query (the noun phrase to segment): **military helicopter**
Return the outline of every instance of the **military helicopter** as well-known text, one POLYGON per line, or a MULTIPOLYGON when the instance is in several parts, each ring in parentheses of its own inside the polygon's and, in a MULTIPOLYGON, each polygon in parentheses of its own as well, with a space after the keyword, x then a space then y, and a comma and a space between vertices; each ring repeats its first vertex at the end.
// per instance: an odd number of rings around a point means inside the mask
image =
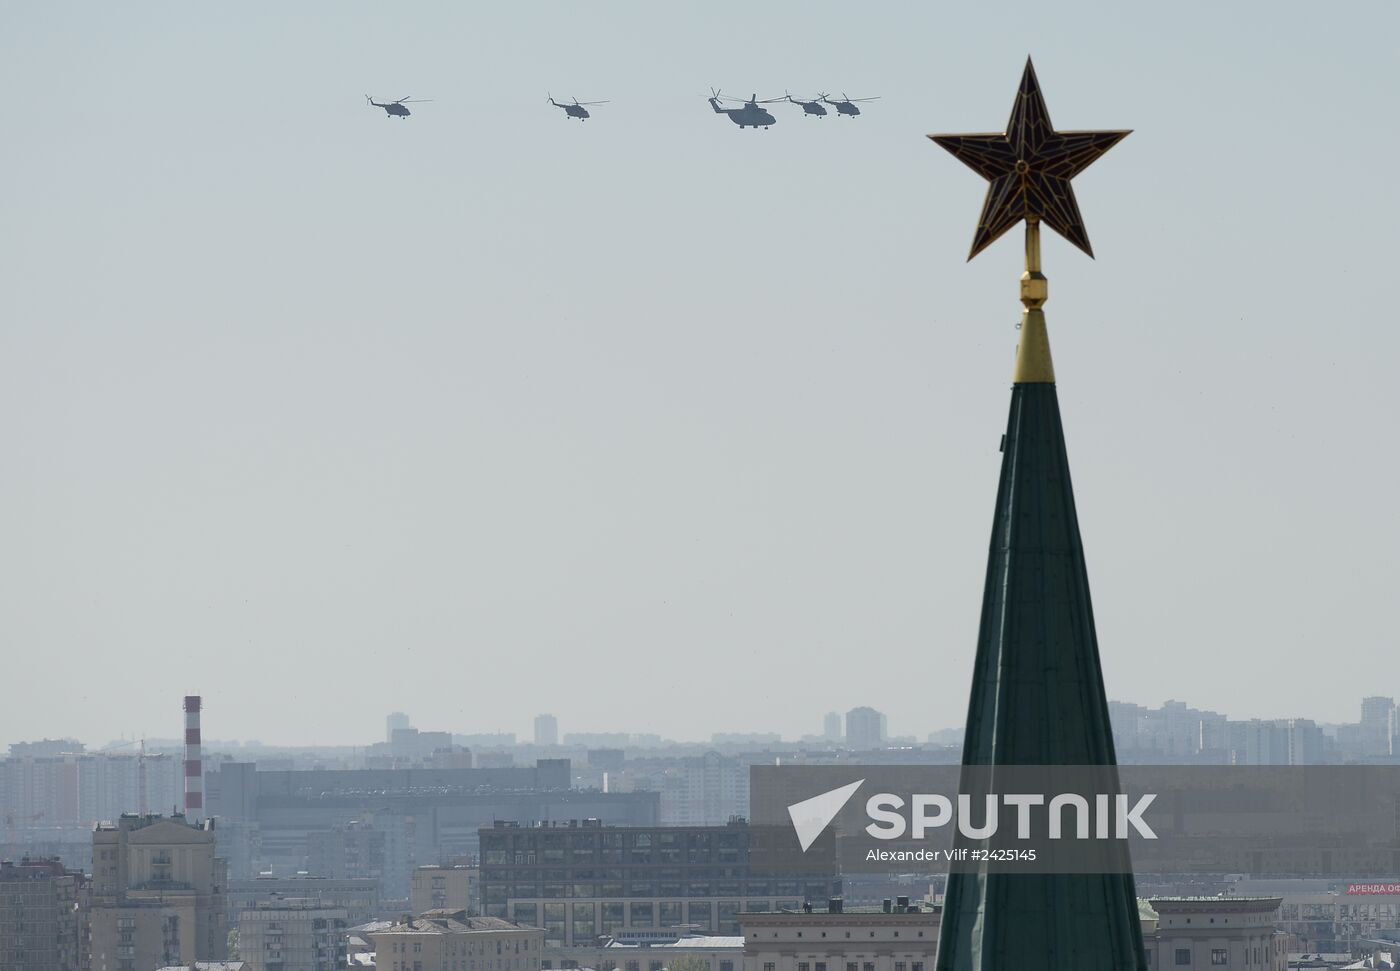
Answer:
POLYGON ((373 100, 370 96, 366 95, 367 101, 370 105, 383 108, 386 112, 387 117, 407 118, 411 113, 405 104, 430 101, 434 99, 413 99, 406 97, 390 103, 380 103, 373 100))
POLYGON ((749 127, 766 129, 776 123, 776 118, 760 105, 783 100, 782 98, 768 99, 760 101, 756 98, 756 94, 746 101, 741 99, 723 98, 718 90, 712 88, 712 95, 708 100, 715 113, 727 114, 732 122, 738 125, 741 129, 749 127), (723 108, 720 104, 721 100, 741 104, 740 108, 723 108))
POLYGON ((785 91, 785 97, 789 102, 800 105, 803 109, 805 115, 817 116, 820 117, 828 114, 827 110, 820 102, 824 95, 820 95, 815 99, 808 101, 793 98, 790 94, 785 91))
POLYGON ((836 108, 838 114, 853 117, 861 114, 861 110, 856 105, 857 103, 878 100, 879 96, 862 99, 851 99, 843 93, 842 100, 830 100, 828 96, 824 94, 820 96, 820 100, 836 108))
POLYGON ((585 106, 590 106, 609 103, 608 101, 591 102, 579 103, 576 98, 570 103, 558 103, 549 95, 550 103, 564 110, 567 118, 577 118, 582 121, 588 119, 590 115, 585 106))

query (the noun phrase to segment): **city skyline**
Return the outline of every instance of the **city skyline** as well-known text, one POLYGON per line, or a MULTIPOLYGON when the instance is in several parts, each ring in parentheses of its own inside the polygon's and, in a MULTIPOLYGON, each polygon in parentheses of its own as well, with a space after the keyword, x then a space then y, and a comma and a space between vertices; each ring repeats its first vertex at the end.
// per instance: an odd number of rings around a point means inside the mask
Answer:
POLYGON ((0 711, 0 738, 164 732, 167 716, 131 699, 203 693, 220 735, 342 742, 377 736, 383 708, 413 709, 422 723, 514 726, 547 708, 568 724, 696 737, 714 685, 687 662, 725 671, 731 710, 771 713, 784 735, 812 730, 782 712, 796 672, 813 709, 847 709, 847 684, 864 679, 896 732, 963 720, 1006 379, 1014 347, 1020 248, 1006 239, 964 264, 980 184, 923 136, 1000 124, 1007 83, 1031 52, 1061 128, 1123 125, 1137 130, 1076 187, 1099 260, 1048 237, 1059 378, 1109 693, 1125 698, 1185 697, 1244 718, 1304 710, 1323 722, 1350 717, 1353 674, 1316 659, 1383 673, 1396 649, 1386 604, 1400 529, 1388 509, 1387 371, 1400 337, 1382 323, 1400 198, 1386 185, 1351 208, 1336 193, 1400 150, 1387 98, 1394 6, 1187 8, 1170 17, 1121 17, 1106 6, 886 7, 857 16, 840 4, 692 7, 621 3, 598 10, 426 5, 410 17, 362 3, 232 11, 9 5, 0 10, 0 79, 42 98, 11 120, 0 259, 0 403, 6 411, 0 482, 0 614, 7 651, 61 675, 62 706, 29 692, 0 711), (770 131, 741 131, 705 104, 710 86, 771 95, 817 83, 882 97, 859 118, 808 119, 792 104, 770 131), (1345 153, 1330 139, 1298 139, 1238 180, 1200 159, 1197 144, 1249 159, 1280 130, 1322 124, 1349 132, 1345 153), (402 122, 364 105, 365 90, 436 98, 402 122), (568 124, 544 97, 612 99, 586 124, 568 124), (480 672, 529 657, 512 691, 470 691, 480 672), (365 710, 364 672, 434 672, 383 685, 365 710), (653 689, 621 706, 608 693, 641 670, 653 689), (311 685, 348 703, 330 720, 307 697, 311 685), (1248 691, 1260 667, 1309 673, 1248 691))
MULTIPOLYGON (((214 752, 241 747, 294 750, 324 748, 365 749, 392 741, 392 731, 403 729, 456 739, 477 739, 484 750, 515 746, 529 748, 587 748, 599 737, 653 739, 660 744, 688 747, 710 745, 743 746, 743 739, 774 739, 784 745, 818 745, 826 740, 846 744, 850 738, 845 717, 853 711, 871 712, 882 723, 880 740, 920 746, 927 744, 961 744, 962 725, 904 731, 888 728, 886 713, 865 704, 844 710, 814 714, 807 730, 790 734, 765 728, 717 728, 697 737, 668 737, 640 728, 617 730, 560 724, 553 714, 543 713, 528 717, 524 728, 414 724, 412 712, 393 711, 384 716, 388 726, 377 738, 359 739, 346 743, 323 743, 226 736, 205 741, 205 748, 214 752), (553 743, 541 742, 535 736, 541 718, 548 719, 558 740, 553 743), (838 716, 839 733, 832 734, 831 715, 838 716)), ((1164 699, 1156 705, 1110 697, 1109 704, 1114 711, 1136 708, 1149 712, 1164 712, 1172 708, 1212 715, 1234 723, 1305 721, 1327 731, 1365 724, 1375 719, 1376 703, 1388 703, 1391 731, 1400 736, 1400 712, 1393 695, 1366 695, 1355 700, 1354 718, 1331 721, 1318 718, 1305 711, 1242 718, 1228 711, 1217 711, 1175 698, 1164 699)), ((100 736, 88 741, 69 731, 45 738, 0 739, 0 748, 23 753, 31 747, 45 748, 69 739, 83 745, 87 754, 109 753, 134 754, 143 743, 166 751, 184 746, 178 734, 155 732, 147 736, 100 736)), ((868 729, 860 734, 862 740, 870 737, 868 729)))

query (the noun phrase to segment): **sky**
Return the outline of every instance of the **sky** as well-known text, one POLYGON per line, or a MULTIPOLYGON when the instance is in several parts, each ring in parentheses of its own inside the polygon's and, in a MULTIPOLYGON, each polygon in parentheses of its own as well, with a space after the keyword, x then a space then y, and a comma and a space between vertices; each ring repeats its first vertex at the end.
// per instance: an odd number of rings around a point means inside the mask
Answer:
POLYGON ((1399 532, 1391 386, 1400 340, 1390 319, 1400 218, 1395 4, 495 3, 15 3, 0 4, 0 80, 8 94, 0 176, 0 740, 178 736, 182 694, 203 693, 206 737, 294 744, 360 744, 382 738, 385 713, 403 709, 421 729, 529 734, 534 713, 553 711, 563 732, 632 731, 698 740, 718 731, 818 732, 823 712, 868 704, 887 713, 890 732, 919 736, 963 722, 1018 321, 1019 231, 965 262, 985 183, 923 135, 1002 129, 1028 52, 1057 127, 1135 129, 1074 183, 1097 260, 1046 234, 1047 312, 1109 698, 1155 705, 1171 697, 1233 716, 1356 720, 1362 694, 1400 695, 1394 610, 1399 532), (732 94, 878 96, 858 119, 808 117, 784 103, 771 130, 739 130, 705 103, 712 85, 732 94), (365 105, 365 96, 430 98, 403 122, 365 105), (546 95, 609 102, 580 124, 547 103, 546 95))

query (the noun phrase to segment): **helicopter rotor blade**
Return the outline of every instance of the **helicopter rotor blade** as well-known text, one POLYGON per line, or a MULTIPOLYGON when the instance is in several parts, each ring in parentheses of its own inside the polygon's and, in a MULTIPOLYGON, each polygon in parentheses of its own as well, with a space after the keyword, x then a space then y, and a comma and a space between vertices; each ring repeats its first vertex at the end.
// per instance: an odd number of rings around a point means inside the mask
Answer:
POLYGON ((588 106, 604 104, 611 103, 605 99, 604 101, 586 102, 579 102, 575 101, 574 104, 582 106, 588 106))
POLYGON ((874 96, 876 97, 871 97, 859 99, 852 99, 846 98, 847 102, 852 103, 859 103, 871 101, 880 99, 880 96, 874 96))

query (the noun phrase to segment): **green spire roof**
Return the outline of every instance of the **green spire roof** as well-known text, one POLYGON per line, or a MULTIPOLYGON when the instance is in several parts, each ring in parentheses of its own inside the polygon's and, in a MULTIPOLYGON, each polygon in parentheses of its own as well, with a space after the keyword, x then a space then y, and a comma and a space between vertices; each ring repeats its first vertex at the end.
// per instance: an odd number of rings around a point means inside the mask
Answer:
MULTIPOLYGON (((1014 384, 991 540, 963 757, 963 765, 1114 765, 1115 759, 1085 566, 1055 385, 1044 382, 1014 384)), ((937 961, 938 971, 997 971, 1019 963, 1043 971, 1127 971, 1146 968, 1132 874, 1038 874, 955 872, 949 875, 937 961)))

